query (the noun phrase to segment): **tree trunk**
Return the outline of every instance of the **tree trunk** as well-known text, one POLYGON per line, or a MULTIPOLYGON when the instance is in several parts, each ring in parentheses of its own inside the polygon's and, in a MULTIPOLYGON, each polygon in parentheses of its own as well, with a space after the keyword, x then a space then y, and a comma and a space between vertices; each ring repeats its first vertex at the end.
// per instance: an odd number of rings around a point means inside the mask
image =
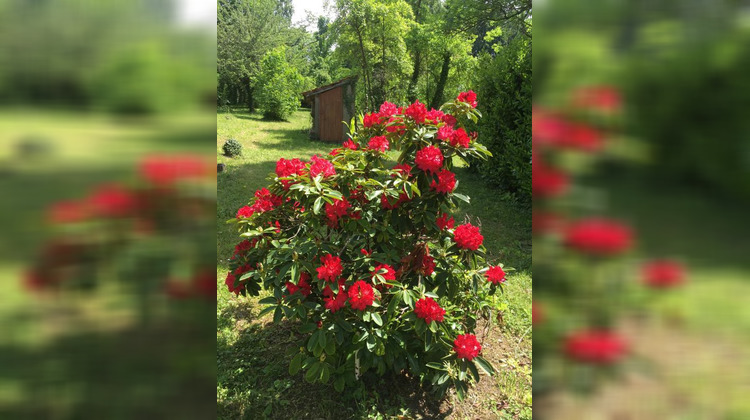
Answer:
POLYGON ((451 55, 448 51, 443 56, 443 62, 440 77, 437 83, 435 93, 431 102, 430 103, 430 108, 438 109, 442 103, 444 94, 444 89, 447 82, 448 75, 450 67, 451 55))
POLYGON ((420 75, 421 67, 421 53, 418 49, 415 53, 413 73, 409 84, 407 92, 407 96, 408 102, 413 103, 417 98, 417 83, 420 75))

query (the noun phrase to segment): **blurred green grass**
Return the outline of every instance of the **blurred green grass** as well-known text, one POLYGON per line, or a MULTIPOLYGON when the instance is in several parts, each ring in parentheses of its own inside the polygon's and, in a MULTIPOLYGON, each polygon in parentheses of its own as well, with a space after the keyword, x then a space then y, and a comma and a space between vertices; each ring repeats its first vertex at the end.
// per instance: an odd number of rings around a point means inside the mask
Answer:
MULTIPOLYGON (((373 385, 366 399, 357 401, 345 400, 329 386, 305 383, 300 375, 288 376, 289 359, 284 354, 293 327, 288 321, 274 326, 269 317, 258 318, 260 298, 238 298, 228 292, 224 283, 227 271, 227 261, 239 240, 235 226, 224 223, 234 217, 238 208, 248 203, 254 191, 268 184, 266 177, 273 172, 278 158, 308 158, 314 154, 326 154, 338 144, 309 140, 307 133, 311 124, 309 110, 298 110, 288 121, 264 121, 260 115, 236 110, 217 113, 217 160, 227 165, 225 171, 218 174, 217 235, 217 271, 219 294, 217 308, 217 356, 218 370, 217 399, 219 418, 258 418, 270 405, 271 417, 298 418, 388 418, 399 415, 431 418, 444 415, 448 418, 531 418, 531 263, 530 210, 513 202, 511 198, 486 187, 480 179, 463 168, 457 168, 458 191, 471 197, 471 204, 462 206, 455 216, 458 222, 466 216, 480 220, 491 263, 503 263, 518 270, 509 274, 504 295, 495 298, 496 307, 503 308, 503 325, 494 322, 485 341, 485 356, 503 372, 494 378, 484 378, 461 404, 454 396, 444 401, 436 401, 413 384, 391 378, 373 385), (222 146, 231 137, 243 144, 243 157, 229 158, 222 155, 222 146)), ((391 151, 390 156, 394 161, 398 154, 391 151)))

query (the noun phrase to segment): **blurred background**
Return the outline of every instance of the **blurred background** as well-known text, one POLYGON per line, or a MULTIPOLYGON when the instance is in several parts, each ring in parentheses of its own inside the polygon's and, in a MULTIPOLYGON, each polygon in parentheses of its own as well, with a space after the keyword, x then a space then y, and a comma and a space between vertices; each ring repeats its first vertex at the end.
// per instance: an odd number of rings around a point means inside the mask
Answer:
POLYGON ((215 172, 213 168, 216 92, 216 11, 214 2, 155 0, 0 0, 0 193, 0 295, 0 418, 212 418, 215 377, 213 318, 215 299, 215 172))
POLYGON ((750 118, 750 3, 743 1, 709 0, 673 1, 660 0, 628 1, 547 0, 534 2, 534 150, 554 150, 546 163, 561 171, 548 170, 542 180, 534 167, 534 333, 534 415, 547 419, 750 419, 750 310, 746 296, 750 295, 750 220, 750 118), (594 217, 613 219, 630 235, 630 245, 615 258, 608 255, 606 262, 576 253, 570 221, 594 217), (569 340, 581 328, 596 328, 611 333, 610 339, 595 338, 569 340), (590 290, 603 282, 612 287, 594 300, 590 290), (591 132, 560 127, 583 123, 591 132), (668 262, 654 270, 653 261, 668 262), (579 150, 565 150, 574 142, 579 150))

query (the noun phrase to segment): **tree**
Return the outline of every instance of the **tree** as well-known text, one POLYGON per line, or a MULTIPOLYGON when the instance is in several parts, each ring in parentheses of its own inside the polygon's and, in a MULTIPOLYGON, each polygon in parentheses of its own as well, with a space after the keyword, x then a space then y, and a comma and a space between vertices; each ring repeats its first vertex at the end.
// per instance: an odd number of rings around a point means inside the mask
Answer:
POLYGON ((296 110, 300 101, 300 93, 304 80, 297 70, 287 62, 286 53, 286 48, 282 46, 272 50, 265 55, 261 64, 262 71, 257 79, 257 97, 258 105, 263 113, 265 118, 285 120, 296 110))

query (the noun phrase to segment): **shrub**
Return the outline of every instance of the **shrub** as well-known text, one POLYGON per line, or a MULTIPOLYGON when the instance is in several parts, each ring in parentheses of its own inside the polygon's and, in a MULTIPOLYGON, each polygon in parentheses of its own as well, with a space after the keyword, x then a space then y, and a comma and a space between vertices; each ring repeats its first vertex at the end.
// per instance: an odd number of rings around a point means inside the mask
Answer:
POLYGON ((531 191, 531 168, 529 164, 531 159, 531 95, 532 91, 531 52, 528 40, 517 38, 501 49, 497 55, 493 56, 486 55, 481 58, 478 74, 478 84, 477 93, 483 100, 479 105, 485 117, 478 125, 479 136, 493 155, 504 156, 502 160, 483 161, 471 160, 472 168, 491 184, 516 194, 520 198, 529 199, 531 191))
POLYGON ((308 161, 279 159, 269 186, 256 192, 252 204, 239 209, 236 219, 243 241, 236 246, 225 283, 232 293, 257 296, 263 288, 271 293, 259 301, 266 306, 260 314, 272 313, 276 324, 285 318, 298 321, 301 340, 290 347, 290 375, 304 369, 307 382, 332 382, 336 391, 357 384, 360 376, 373 371, 376 375, 407 370, 441 395, 452 385, 462 399, 470 380, 479 381, 478 368, 492 375, 493 367, 479 355, 482 346, 474 334, 479 316, 492 316, 488 296, 501 289, 506 276, 501 266, 487 267, 480 229, 469 223, 458 224, 450 215, 459 200, 468 202, 469 198, 454 192, 458 184, 452 171, 454 159, 485 158, 491 154, 464 131, 464 124, 479 117, 467 93, 462 96, 467 102, 456 100, 430 112, 419 101, 404 108, 385 102, 378 112, 358 117, 362 128, 352 133, 344 145, 324 157, 314 156, 308 161), (388 165, 387 149, 401 152, 395 166, 388 165))
POLYGON ((241 143, 234 139, 229 139, 223 144, 222 148, 224 155, 229 157, 242 156, 243 147, 241 143))
POLYGON ((303 79, 297 70, 287 62, 284 46, 268 52, 264 57, 261 65, 262 71, 256 83, 257 89, 257 104, 266 119, 286 120, 298 107, 301 97, 300 92, 303 85, 303 79))

